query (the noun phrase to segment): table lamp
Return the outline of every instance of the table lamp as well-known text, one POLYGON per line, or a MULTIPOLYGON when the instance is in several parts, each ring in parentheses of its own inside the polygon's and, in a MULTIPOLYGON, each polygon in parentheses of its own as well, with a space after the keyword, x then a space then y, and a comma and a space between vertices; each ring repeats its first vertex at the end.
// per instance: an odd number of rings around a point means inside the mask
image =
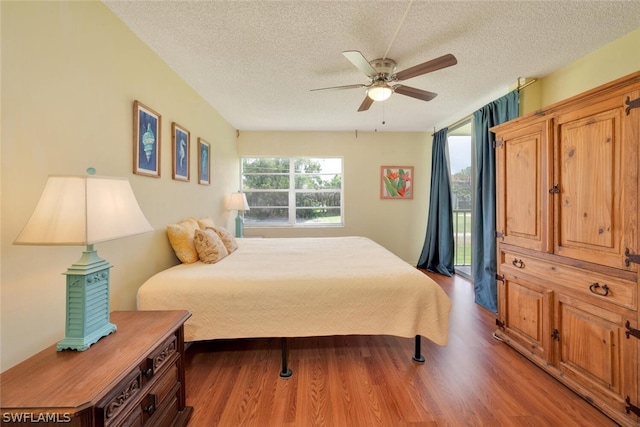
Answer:
POLYGON ((241 192, 237 192, 231 194, 228 204, 228 210, 237 210, 236 225, 236 237, 243 237, 243 219, 240 212, 249 211, 249 206, 245 194, 241 192))
MULTIPOLYGON (((154 230, 140 209, 128 179, 88 175, 84 176, 49 176, 42 194, 29 220, 14 242, 19 245, 54 245, 87 246, 81 257, 66 272, 66 313, 65 338, 57 344, 57 351, 68 349, 84 351, 101 338, 116 331, 116 325, 110 323, 109 272, 112 265, 98 256, 93 244, 154 230)), ((88 173, 96 173, 91 167, 88 173)))

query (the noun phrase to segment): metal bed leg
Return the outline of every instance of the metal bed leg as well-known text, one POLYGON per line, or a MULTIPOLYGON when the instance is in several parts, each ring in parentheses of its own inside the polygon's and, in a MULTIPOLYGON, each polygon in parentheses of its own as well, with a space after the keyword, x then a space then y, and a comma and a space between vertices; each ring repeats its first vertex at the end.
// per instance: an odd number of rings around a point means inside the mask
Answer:
POLYGON ((414 362, 423 363, 425 362, 425 358, 421 355, 421 336, 416 334, 415 339, 415 353, 412 358, 414 362))
POLYGON ((280 374, 279 374, 281 378, 289 378, 292 376, 292 372, 287 366, 288 351, 287 346, 287 340, 286 336, 281 338, 282 354, 282 368, 280 374))

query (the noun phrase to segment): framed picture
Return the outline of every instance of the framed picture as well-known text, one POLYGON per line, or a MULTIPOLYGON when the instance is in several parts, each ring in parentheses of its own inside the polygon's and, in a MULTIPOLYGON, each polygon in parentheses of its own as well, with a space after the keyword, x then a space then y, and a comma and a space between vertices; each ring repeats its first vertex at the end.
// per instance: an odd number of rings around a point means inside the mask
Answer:
POLYGON ((160 177, 161 137, 161 115, 140 102, 136 100, 134 104, 133 147, 134 149, 133 156, 133 172, 136 174, 154 177, 160 177))
POLYGON ((380 180, 381 194, 381 199, 413 199, 413 166, 381 166, 380 180))
POLYGON ((206 142, 202 139, 198 137, 198 183, 204 185, 210 185, 210 166, 211 162, 210 155, 210 144, 206 142))
POLYGON ((172 148, 173 180, 188 181, 190 180, 189 154, 190 152, 190 132, 173 121, 172 126, 172 148))

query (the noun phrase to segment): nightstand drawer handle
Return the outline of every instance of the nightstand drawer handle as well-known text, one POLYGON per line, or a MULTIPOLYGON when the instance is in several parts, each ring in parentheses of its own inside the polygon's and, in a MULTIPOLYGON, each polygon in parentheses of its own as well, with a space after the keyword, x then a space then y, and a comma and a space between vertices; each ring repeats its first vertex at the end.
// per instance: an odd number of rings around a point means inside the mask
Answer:
POLYGON ((601 286, 600 284, 596 282, 597 283, 592 283, 589 288, 591 292, 597 295, 603 296, 607 296, 609 293, 609 287, 605 284, 601 286), (601 289, 602 291, 599 290, 601 289))
POLYGON ((512 264, 516 267, 521 269, 525 267, 525 266, 524 262, 520 259, 514 258, 512 262, 512 264))
POLYGON ((148 378, 152 376, 153 374, 153 369, 151 368, 147 369, 142 371, 143 376, 147 377, 148 378))
POLYGON ((156 396, 153 394, 149 394, 147 397, 146 402, 146 406, 143 407, 143 412, 149 414, 147 415, 151 415, 155 412, 156 408, 156 396))

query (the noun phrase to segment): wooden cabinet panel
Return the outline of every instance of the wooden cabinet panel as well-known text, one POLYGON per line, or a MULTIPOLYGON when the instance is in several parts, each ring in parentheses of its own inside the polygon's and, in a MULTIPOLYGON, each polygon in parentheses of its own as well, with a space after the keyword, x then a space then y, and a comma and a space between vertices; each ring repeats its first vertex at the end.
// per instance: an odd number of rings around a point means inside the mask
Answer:
POLYGON ((542 251, 551 251, 549 222, 551 214, 549 200, 550 196, 546 191, 552 171, 546 167, 551 151, 549 145, 549 124, 546 120, 539 123, 499 135, 499 140, 496 151, 497 208, 497 230, 502 233, 502 242, 542 251))
POLYGON ((581 384, 605 403, 621 412, 625 411, 626 397, 637 394, 635 379, 638 375, 636 343, 626 338, 624 325, 626 321, 625 317, 579 300, 560 295, 557 302, 557 326, 560 332, 559 337, 558 366, 562 374, 581 384))
POLYGON ((522 281, 511 280, 505 276, 504 283, 502 305, 500 309, 500 319, 504 329, 509 335, 513 339, 533 355, 545 361, 550 360, 550 334, 549 330, 552 298, 553 292, 538 285, 522 281))
POLYGON ((635 269, 634 265, 626 266, 624 260, 625 248, 636 246, 630 242, 637 236, 629 235, 629 230, 624 224, 635 220, 637 213, 625 206, 624 202, 636 198, 635 186, 629 186, 623 177, 628 176, 637 177, 637 162, 624 162, 625 157, 637 155, 637 142, 626 136, 621 127, 626 118, 621 97, 615 97, 609 100, 558 116, 556 120, 556 144, 557 154, 555 182, 560 191, 556 200, 557 227, 555 234, 555 252, 560 255, 622 269, 635 269))
POLYGON ((620 393, 619 359, 620 337, 621 326, 612 321, 594 313, 593 307, 586 304, 577 304, 569 298, 559 296, 558 320, 557 325, 560 331, 561 342, 559 356, 560 369, 564 371, 567 375, 587 377, 589 383, 598 385, 615 393, 620 393))

